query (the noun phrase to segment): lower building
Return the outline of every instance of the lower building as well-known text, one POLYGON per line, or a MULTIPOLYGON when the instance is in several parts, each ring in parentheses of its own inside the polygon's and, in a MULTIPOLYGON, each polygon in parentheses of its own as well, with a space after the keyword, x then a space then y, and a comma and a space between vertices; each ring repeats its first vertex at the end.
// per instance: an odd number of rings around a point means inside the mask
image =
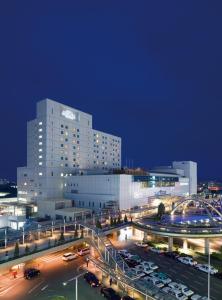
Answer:
POLYGON ((149 175, 112 174, 67 176, 64 185, 64 197, 73 200, 76 207, 88 208, 95 211, 98 211, 112 208, 120 210, 130 209, 131 207, 146 205, 154 195, 189 196, 189 178, 171 174, 149 173, 149 175))

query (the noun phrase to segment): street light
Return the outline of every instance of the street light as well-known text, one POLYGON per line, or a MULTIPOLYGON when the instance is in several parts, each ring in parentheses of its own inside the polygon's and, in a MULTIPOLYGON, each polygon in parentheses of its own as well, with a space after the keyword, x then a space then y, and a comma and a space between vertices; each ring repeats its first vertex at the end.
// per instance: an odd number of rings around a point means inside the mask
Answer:
POLYGON ((210 300, 210 242, 208 239, 209 246, 208 244, 209 249, 208 254, 208 300, 210 300))

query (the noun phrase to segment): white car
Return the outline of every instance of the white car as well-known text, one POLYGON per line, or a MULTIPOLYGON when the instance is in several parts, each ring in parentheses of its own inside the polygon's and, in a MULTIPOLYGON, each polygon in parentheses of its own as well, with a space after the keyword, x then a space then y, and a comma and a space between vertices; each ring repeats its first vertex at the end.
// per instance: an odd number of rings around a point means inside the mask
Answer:
POLYGON ((189 297, 190 296, 194 294, 195 293, 186 286, 182 284, 180 284, 180 289, 183 294, 189 297))
POLYGON ((178 261, 180 261, 180 262, 185 264, 188 265, 194 266, 197 265, 197 262, 195 261, 190 257, 178 257, 178 261))
POLYGON ((135 245, 139 247, 145 248, 149 245, 147 243, 143 242, 136 242, 135 245))
POLYGON ((203 298, 199 295, 197 294, 193 294, 195 295, 192 295, 191 300, 200 300, 203 298))
MULTIPOLYGON (((208 273, 209 271, 208 265, 206 264, 199 264, 195 266, 198 267, 196 268, 204 272, 208 273)), ((210 274, 212 275, 217 273, 218 271, 217 269, 211 266, 210 267, 210 274)))
POLYGON ((151 280, 154 285, 159 288, 161 288, 165 285, 157 278, 155 277, 152 277, 151 280))
POLYGON ((173 291, 174 294, 177 299, 182 300, 186 300, 189 298, 180 291, 175 291, 177 290, 173 291))
POLYGON ((175 282, 171 282, 167 285, 171 288, 173 289, 171 290, 175 290, 179 291, 180 289, 180 284, 175 282))
POLYGON ((167 286, 167 287, 162 288, 162 291, 168 294, 171 294, 172 289, 171 288, 167 286))
POLYGON ((71 253, 65 253, 62 258, 63 261, 70 261, 75 259, 78 258, 78 254, 76 254, 69 252, 71 253))
POLYGON ((146 276, 146 274, 141 270, 135 268, 131 268, 131 270, 129 271, 131 271, 134 278, 140 278, 146 276))
POLYGON ((155 253, 159 253, 158 254, 165 252, 163 250, 158 248, 152 247, 151 246, 150 250, 155 253))
POLYGON ((144 267, 144 266, 140 264, 141 265, 134 266, 136 267, 133 269, 137 269, 147 274, 147 275, 153 272, 153 270, 148 267, 144 267))
POLYGON ((148 267, 153 270, 159 269, 158 268, 158 266, 153 263, 154 262, 148 261, 144 261, 140 264, 144 266, 144 267, 148 267))

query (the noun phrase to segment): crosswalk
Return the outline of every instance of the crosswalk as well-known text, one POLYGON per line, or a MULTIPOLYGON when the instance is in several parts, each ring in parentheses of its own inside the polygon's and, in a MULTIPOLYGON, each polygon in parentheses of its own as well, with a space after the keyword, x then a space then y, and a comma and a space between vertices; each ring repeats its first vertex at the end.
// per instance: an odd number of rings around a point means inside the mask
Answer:
POLYGON ((46 255, 40 258, 39 257, 39 261, 46 263, 49 263, 56 260, 60 260, 58 259, 62 260, 62 254, 60 253, 51 253, 53 254, 46 255))

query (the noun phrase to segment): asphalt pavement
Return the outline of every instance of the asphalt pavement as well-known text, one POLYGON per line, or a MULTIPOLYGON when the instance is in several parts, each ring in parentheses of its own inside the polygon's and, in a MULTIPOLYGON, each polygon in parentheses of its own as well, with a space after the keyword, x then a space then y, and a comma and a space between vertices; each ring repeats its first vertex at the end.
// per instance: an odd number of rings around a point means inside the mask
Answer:
MULTIPOLYGON (((196 269, 195 268, 181 263, 176 260, 167 257, 163 255, 158 254, 146 249, 138 247, 131 242, 126 243, 122 243, 122 246, 118 242, 118 247, 129 249, 133 253, 140 255, 142 259, 152 261, 159 266, 159 271, 163 272, 169 275, 172 280, 186 285, 196 293, 202 296, 207 296, 208 280, 208 276, 207 274, 196 269)), ((211 276, 211 300, 222 300, 222 280, 211 276)))

